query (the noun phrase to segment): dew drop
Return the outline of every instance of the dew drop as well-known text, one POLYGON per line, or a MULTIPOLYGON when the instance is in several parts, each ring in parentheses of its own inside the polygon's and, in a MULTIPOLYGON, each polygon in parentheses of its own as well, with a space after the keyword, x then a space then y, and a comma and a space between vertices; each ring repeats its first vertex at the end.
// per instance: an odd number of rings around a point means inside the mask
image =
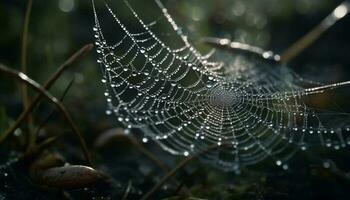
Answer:
POLYGON ((142 140, 143 143, 147 143, 148 142, 148 138, 144 137, 142 140))
POLYGON ((189 156, 189 152, 187 151, 185 151, 184 154, 185 157, 189 156))
POLYGON ((278 160, 277 159, 276 164, 277 166, 281 166, 282 165, 282 161, 278 160))

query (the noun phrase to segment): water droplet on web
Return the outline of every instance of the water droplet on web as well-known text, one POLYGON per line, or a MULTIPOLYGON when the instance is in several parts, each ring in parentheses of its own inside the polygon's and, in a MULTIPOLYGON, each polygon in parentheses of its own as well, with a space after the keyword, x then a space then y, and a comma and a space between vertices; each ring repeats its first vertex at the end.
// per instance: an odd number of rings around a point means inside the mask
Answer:
POLYGON ((350 144, 350 137, 347 137, 346 140, 346 142, 349 146, 350 144))
POLYGON ((147 143, 148 142, 148 138, 144 137, 142 140, 143 143, 147 143))
POLYGON ((183 33, 181 28, 180 27, 177 31, 177 33, 178 35, 182 35, 183 33))
POLYGON ((14 131, 14 135, 17 137, 21 136, 22 134, 22 129, 18 128, 14 131))
POLYGON ((333 147, 335 150, 339 150, 340 149, 340 145, 338 141, 334 141, 333 146, 333 147))
POLYGON ((325 160, 323 163, 323 167, 327 169, 330 168, 331 164, 328 160, 325 160))
POLYGON ((281 166, 282 165, 282 161, 278 160, 277 159, 276 164, 277 166, 281 166))
POLYGON ((189 152, 187 151, 185 151, 184 154, 185 157, 189 156, 189 152))
POLYGON ((304 151, 307 150, 307 145, 304 143, 300 144, 301 151, 302 150, 304 151))
POLYGON ((130 135, 130 131, 131 132, 129 128, 128 129, 124 129, 124 134, 128 135, 129 133, 130 135))

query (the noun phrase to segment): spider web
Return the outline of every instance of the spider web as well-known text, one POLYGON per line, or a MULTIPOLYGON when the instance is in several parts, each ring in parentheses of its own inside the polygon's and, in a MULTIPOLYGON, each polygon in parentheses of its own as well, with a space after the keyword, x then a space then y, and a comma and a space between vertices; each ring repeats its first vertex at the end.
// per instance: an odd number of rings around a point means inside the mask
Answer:
POLYGON ((171 154, 187 156, 205 150, 214 145, 222 146, 204 154, 202 159, 226 171, 238 170, 243 166, 255 164, 268 158, 284 169, 288 169, 287 161, 298 150, 307 150, 312 144, 320 144, 329 148, 339 149, 350 145, 350 127, 345 124, 349 119, 348 114, 333 113, 312 108, 306 104, 304 98, 324 92, 350 83, 346 82, 327 85, 302 79, 286 66, 274 64, 261 57, 235 54, 217 49, 204 56, 191 44, 160 1, 155 0, 160 9, 161 17, 147 24, 125 0, 123 5, 127 8, 135 22, 136 30, 132 30, 117 16, 118 10, 111 8, 109 2, 104 0, 102 13, 96 11, 95 2, 92 0, 95 19, 94 29, 99 63, 102 65, 103 77, 102 81, 106 86, 106 94, 108 107, 107 114, 112 114, 129 129, 134 128, 142 130, 144 134, 143 142, 153 139, 171 154), (157 30, 157 25, 162 22, 166 22, 173 35, 169 36, 167 42, 157 30), (103 26, 103 19, 110 17, 113 22, 103 26), (177 47, 169 47, 175 43, 177 47))

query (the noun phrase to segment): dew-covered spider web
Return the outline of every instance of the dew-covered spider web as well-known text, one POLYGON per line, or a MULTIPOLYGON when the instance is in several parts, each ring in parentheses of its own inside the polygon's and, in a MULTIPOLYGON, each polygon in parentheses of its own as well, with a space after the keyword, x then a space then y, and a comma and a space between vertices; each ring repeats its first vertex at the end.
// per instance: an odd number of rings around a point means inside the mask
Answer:
POLYGON ((340 149, 350 145, 350 137, 349 115, 345 113, 335 113, 314 108, 308 105, 305 99, 350 83, 346 82, 325 85, 320 83, 305 80, 299 76, 286 66, 270 62, 267 57, 252 56, 223 51, 218 49, 203 54, 192 45, 160 1, 155 0, 155 4, 160 8, 142 16, 132 8, 128 2, 118 2, 118 6, 112 7, 112 1, 92 1, 95 18, 94 30, 98 55, 98 62, 102 67, 108 107, 107 114, 112 114, 129 129, 140 129, 143 134, 143 142, 153 139, 167 151, 173 154, 187 156, 207 149, 214 145, 220 146, 202 156, 204 160, 224 170, 233 171, 243 166, 255 164, 268 158, 284 169, 288 169, 287 161, 297 150, 306 150, 313 145, 319 144, 327 148, 340 149), (117 13, 131 13, 126 23, 117 13), (167 30, 160 30, 167 26, 167 30))

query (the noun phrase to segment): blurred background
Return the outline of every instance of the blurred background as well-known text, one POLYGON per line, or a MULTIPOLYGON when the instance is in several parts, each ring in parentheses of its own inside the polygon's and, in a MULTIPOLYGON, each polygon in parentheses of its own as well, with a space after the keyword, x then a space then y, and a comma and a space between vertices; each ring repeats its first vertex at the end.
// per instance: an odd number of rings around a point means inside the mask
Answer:
MULTIPOLYGON (((195 0, 191 1, 179 0, 170 0, 164 2, 172 15, 194 43, 204 37, 218 37, 227 38, 280 53, 315 26, 335 8, 342 1, 328 0, 286 0, 282 1, 272 0, 250 0, 242 1, 236 0, 230 1, 226 0, 210 1, 195 0)), ((32 14, 29 25, 28 56, 28 75, 41 83, 69 56, 83 45, 93 42, 92 28, 93 24, 93 15, 90 1, 68 0, 58 0, 56 1, 34 1, 32 14)), ((294 70, 314 79, 332 82, 346 80, 349 62, 349 17, 345 17, 327 32, 313 45, 292 61, 290 65, 294 70)), ((2 0, 0 7, 1 34, 0 41, 0 62, 16 68, 20 67, 21 38, 23 27, 26 1, 16 0, 2 0)), ((71 98, 72 102, 77 102, 75 98, 80 98, 85 103, 87 108, 92 109, 100 105, 103 109, 104 104, 97 101, 103 101, 101 85, 98 81, 100 77, 99 67, 95 63, 96 55, 90 54, 71 74, 66 73, 54 87, 57 92, 62 92, 68 80, 74 75, 77 79, 76 89, 71 98)), ((2 91, 1 102, 12 105, 16 108, 19 99, 14 96, 18 94, 12 84, 5 83, 0 86, 2 91)), ((134 0, 130 1, 135 10, 144 13, 160 13, 153 1, 142 2, 134 0)), ((126 24, 130 13, 126 10, 121 10, 119 14, 126 24)))
MULTIPOLYGON (((170 13, 195 45, 203 37, 217 37, 226 38, 281 53, 315 26, 343 1, 337 0, 191 0, 162 0, 170 13)), ((335 154, 325 153, 324 157, 332 159, 338 166, 336 172, 325 171, 319 168, 304 164, 302 160, 310 156, 303 155, 295 160, 296 166, 303 166, 287 172, 272 167, 268 170, 250 169, 239 174, 224 173, 209 167, 201 168, 200 162, 178 175, 196 197, 209 199, 348 199, 348 189, 350 185, 350 178, 338 179, 349 175, 345 172, 350 170, 348 151, 335 154), (182 179, 187 176, 192 178, 182 179)), ((119 126, 114 118, 105 115, 106 106, 100 70, 96 62, 96 55, 93 50, 77 64, 62 75, 50 92, 56 96, 60 97, 70 81, 74 78, 74 85, 64 99, 64 103, 78 125, 101 168, 110 173, 117 183, 112 187, 113 192, 105 191, 106 195, 121 195, 130 180, 134 182, 131 199, 136 199, 161 177, 160 173, 138 153, 124 142, 111 144, 109 149, 94 152, 94 141, 105 131, 119 126)), ((94 23, 91 2, 86 0, 34 0, 29 26, 28 43, 28 68, 27 75, 40 83, 44 83, 49 76, 72 54, 85 44, 94 42, 92 27, 94 23)), ((350 80, 350 17, 347 16, 336 24, 289 64, 292 69, 309 79, 327 82, 336 82, 350 80)), ((0 62, 19 70, 21 65, 21 41, 27 1, 19 0, 0 0, 0 62)), ((22 107, 18 84, 1 75, 0 86, 0 109, 6 113, 6 118, 9 124, 20 114, 22 107)), ((79 151, 72 136, 67 133, 65 139, 55 147, 60 152, 70 161, 79 161, 79 151)), ((41 134, 53 135, 69 132, 59 114, 53 116, 41 134)), ((162 14, 153 1, 130 0, 130 3, 136 11, 145 15, 150 14, 162 14)), ((335 100, 338 111, 349 112, 349 95, 341 95, 330 93, 324 103, 333 104, 335 100)), ((174 166, 178 159, 170 156, 152 143, 147 143, 148 147, 160 157, 169 166, 174 166)), ((34 121, 42 121, 53 107, 44 102, 36 111, 34 121)), ((25 194, 33 194, 41 200, 43 191, 32 191, 32 187, 18 186, 14 180, 12 183, 22 189, 25 194)), ((159 199, 172 196, 174 189, 166 185, 157 196, 159 199)), ((120 10, 118 14, 128 26, 133 26, 133 22, 127 22, 131 15, 128 10, 120 10)), ((88 199, 92 196, 99 197, 99 193, 86 193, 88 199)), ((0 198, 7 195, 6 190, 3 194, 0 187, 0 198)), ((347 89, 340 89, 336 91, 343 94, 347 89)), ((112 5, 118 5, 118 1, 110 1, 112 5)), ((30 92, 30 98, 34 97, 35 93, 30 92)), ((74 195, 85 191, 77 191, 74 195)), ((14 194, 16 189, 12 188, 14 194)))

